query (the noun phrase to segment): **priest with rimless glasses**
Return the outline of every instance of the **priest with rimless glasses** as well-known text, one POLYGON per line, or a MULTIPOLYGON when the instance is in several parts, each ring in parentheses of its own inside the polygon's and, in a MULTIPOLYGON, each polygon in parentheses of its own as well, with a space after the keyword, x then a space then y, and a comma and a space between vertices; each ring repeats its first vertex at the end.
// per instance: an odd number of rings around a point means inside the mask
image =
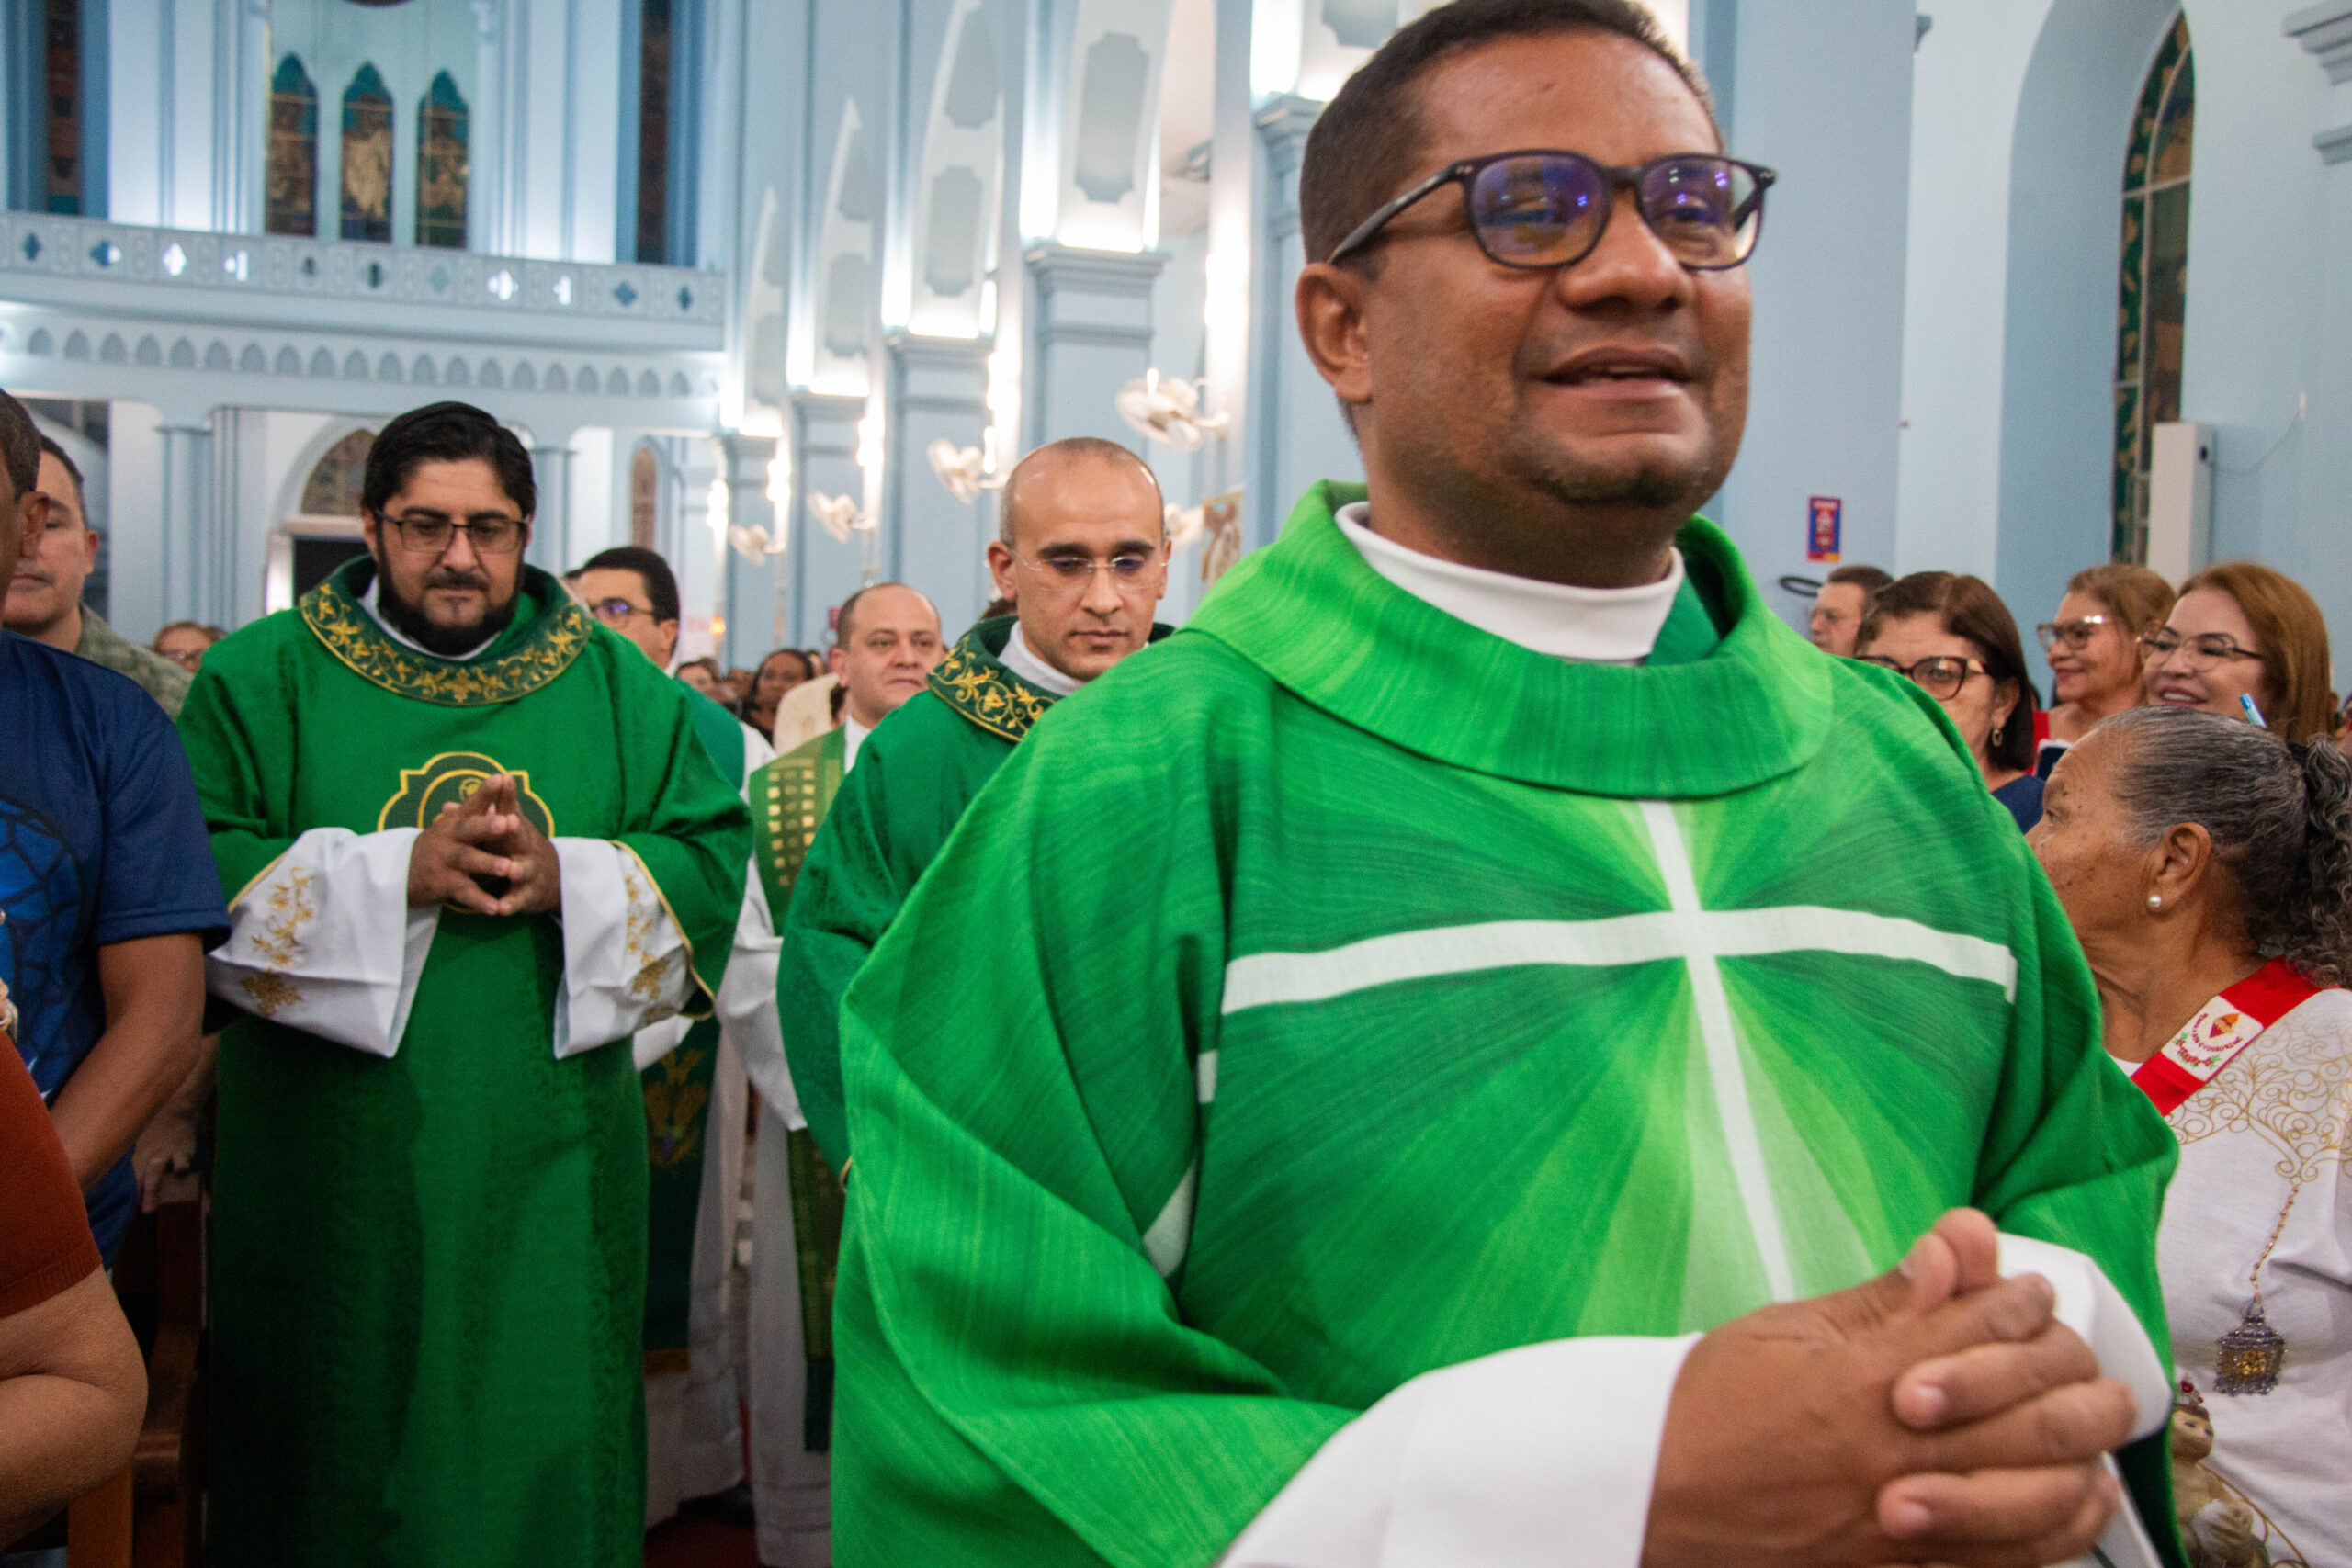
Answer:
POLYGON ((1172 638, 1061 700, 980 793, 846 995, 841 1044, 854 1166, 836 1309, 835 1561, 1141 1568, 1817 1568, 1846 1563, 2177 1562, 2157 1443, 2170 1404, 2153 1235, 2174 1155, 2164 1127, 2101 1054, 2092 980, 2049 888, 1936 705, 1898 678, 1820 656, 1770 612, 1732 544, 1692 511, 1731 468, 1746 417, 1750 257, 1771 172, 1724 156, 1701 81, 1631 0, 1457 0, 1401 29, 1340 91, 1309 136, 1302 175, 1301 336, 1353 423, 1368 485, 1319 484, 1172 638))
POLYGON ((645 1493, 642 1360, 647 1184, 645 1113, 629 1037, 664 1017, 708 1013, 728 956, 749 854, 747 809, 697 740, 685 691, 523 558, 536 499, 522 446, 483 410, 446 402, 401 414, 375 438, 361 491, 368 551, 300 600, 212 648, 181 717, 233 925, 209 964, 212 994, 243 1013, 220 1040, 211 1280, 214 1379, 209 1540, 220 1563, 536 1564, 615 1568, 641 1562, 645 1493))

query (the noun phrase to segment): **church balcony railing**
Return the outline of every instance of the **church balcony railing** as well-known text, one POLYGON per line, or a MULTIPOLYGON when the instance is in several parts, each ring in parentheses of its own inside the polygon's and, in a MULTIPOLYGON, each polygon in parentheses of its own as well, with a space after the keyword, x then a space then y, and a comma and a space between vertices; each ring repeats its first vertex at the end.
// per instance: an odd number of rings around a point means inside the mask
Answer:
POLYGON ((711 429, 725 361, 727 275, 673 267, 536 260, 435 248, 153 228, 14 211, 0 216, 0 386, 60 395, 126 398, 190 406, 238 405, 379 413, 469 388, 500 394, 478 400, 551 428, 587 424, 711 429))

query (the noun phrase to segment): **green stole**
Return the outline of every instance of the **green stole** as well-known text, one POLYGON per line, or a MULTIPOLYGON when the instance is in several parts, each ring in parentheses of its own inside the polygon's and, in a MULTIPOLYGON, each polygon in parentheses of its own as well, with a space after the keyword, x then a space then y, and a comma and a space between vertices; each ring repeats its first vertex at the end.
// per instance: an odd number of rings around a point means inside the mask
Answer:
MULTIPOLYGON (((787 1131, 787 1160, 808 1371, 803 1440, 807 1452, 826 1452, 830 1450, 834 1378, 831 1318, 845 1203, 842 1186, 805 1127, 787 1131)), ((759 772, 753 784, 754 860, 776 929, 782 930, 795 881, 846 773, 846 728, 836 727, 787 753, 759 772)))
MULTIPOLYGON (((719 1040, 719 1022, 714 1015, 694 1022, 679 1045, 639 1075, 649 1134, 648 1258, 644 1336, 645 1369, 648 1376, 688 1371, 693 1258, 700 1208, 707 1133, 719 1040)), ((696 739, 724 778, 740 783, 744 775, 743 728, 720 705, 684 684, 696 739)))

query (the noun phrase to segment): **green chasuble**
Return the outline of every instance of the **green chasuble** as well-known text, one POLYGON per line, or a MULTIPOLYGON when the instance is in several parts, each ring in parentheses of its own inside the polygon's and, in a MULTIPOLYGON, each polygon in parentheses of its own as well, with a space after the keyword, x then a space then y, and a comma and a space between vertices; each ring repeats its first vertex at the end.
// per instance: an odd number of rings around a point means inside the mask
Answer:
MULTIPOLYGON (((1186 1568, 1211 1562, 1340 1427, 1418 1374, 1541 1340, 1591 1335, 1675 1336, 1882 1272, 1948 1207, 1975 1203, 2007 1230, 2085 1251, 2124 1294, 2164 1354, 2153 1235, 2175 1151, 2160 1119, 2101 1054, 2092 980, 2049 886, 1932 700, 1898 677, 1819 655, 1769 612, 1727 539, 1694 520, 1679 545, 1724 634, 1702 656, 1629 667, 1565 663, 1476 631, 1376 576, 1330 520, 1361 489, 1317 486, 1275 546, 1242 562, 1168 646, 1065 700, 975 803, 846 997, 842 1042, 856 1166, 834 1324, 842 1374, 833 1473, 836 1559, 847 1568, 923 1562, 1186 1568)), ((2129 1451, 2125 1466, 2164 1538, 2161 1436, 2129 1451)))
MULTIPOLYGON (((646 1118, 628 1041, 555 1058, 553 1012, 563 982, 563 927, 551 916, 502 919, 443 908, 395 1055, 379 1057, 268 1021, 299 985, 280 976, 245 985, 253 1010, 220 1043, 211 1284, 214 1379, 210 1539, 222 1564, 610 1565, 642 1560, 646 1118)), ((728 956, 748 850, 744 806, 696 741, 682 693, 632 645, 590 622, 549 575, 526 568, 514 622, 484 653, 461 663, 422 657, 390 639, 357 602, 375 568, 362 558, 286 612, 246 627, 211 649, 181 719, 225 886, 246 889, 309 829, 420 826, 492 772, 517 777, 524 808, 548 835, 611 840, 635 857, 688 942, 694 976, 687 1011, 707 1012, 728 956)), ((290 953, 315 912, 296 888, 280 936, 290 953)))
POLYGON ((872 731, 789 887, 791 908, 775 908, 782 941, 778 974, 779 1010, 795 1089, 818 1145, 837 1170, 851 1158, 842 1095, 837 1012, 849 985, 974 798, 1057 696, 1022 679, 1000 660, 1017 619, 1010 615, 975 624, 931 674, 928 685, 872 731))
MULTIPOLYGON (((707 1136, 721 1029, 715 1015, 695 1021, 679 1044, 640 1075, 647 1120, 649 1176, 647 1269, 644 1343, 648 1375, 688 1371, 693 1260, 703 1183, 704 1163, 710 1146, 707 1136)), ((720 776, 740 786, 745 776, 744 728, 725 708, 682 682, 674 682, 684 694, 694 731, 720 776)))

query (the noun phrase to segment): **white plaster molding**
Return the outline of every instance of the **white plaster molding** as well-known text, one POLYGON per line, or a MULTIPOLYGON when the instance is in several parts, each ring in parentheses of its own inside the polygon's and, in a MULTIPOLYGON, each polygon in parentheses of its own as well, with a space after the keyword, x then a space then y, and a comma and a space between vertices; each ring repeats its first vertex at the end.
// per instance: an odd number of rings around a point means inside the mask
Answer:
MULTIPOLYGON (((2290 14, 2282 24, 2283 33, 2293 38, 2319 62, 2333 86, 2336 110, 2342 113, 2352 97, 2352 0, 2326 0, 2290 14)), ((2320 131, 2312 141, 2325 164, 2332 165, 2352 160, 2352 121, 2320 131)))
POLYGON ((2294 12, 2285 18, 2281 28, 2286 35, 2296 39, 2307 51, 2317 58, 2333 84, 2341 85, 2352 80, 2352 0, 2324 0, 2294 12))

